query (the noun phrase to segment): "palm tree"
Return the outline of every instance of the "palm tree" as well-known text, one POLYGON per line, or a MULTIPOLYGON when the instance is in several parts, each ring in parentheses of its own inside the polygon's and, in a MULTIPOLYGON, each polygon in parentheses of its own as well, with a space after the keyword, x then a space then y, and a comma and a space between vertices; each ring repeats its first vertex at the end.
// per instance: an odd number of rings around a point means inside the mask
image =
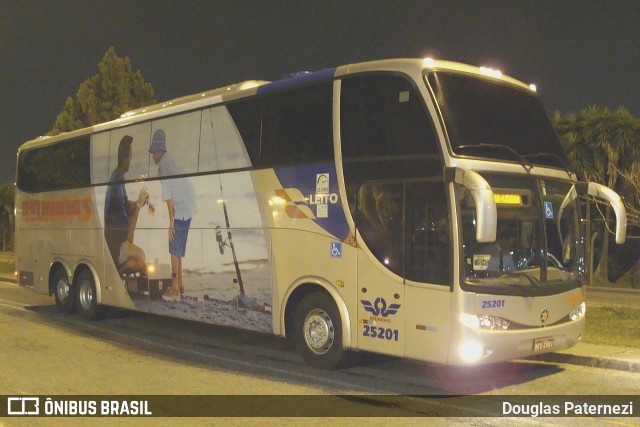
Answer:
MULTIPOLYGON (((578 173, 583 179, 604 184, 622 194, 628 193, 628 189, 634 187, 633 183, 619 177, 634 177, 631 173, 637 169, 637 162, 640 157, 640 121, 622 106, 613 112, 606 108, 592 105, 583 109, 576 114, 570 114, 563 118, 557 111, 551 118, 553 123, 567 150, 567 157, 578 173)), ((599 280, 607 282, 608 250, 608 238, 603 238, 601 257, 594 276, 599 280)), ((605 234, 609 227, 610 208, 607 206, 602 213, 605 234)))

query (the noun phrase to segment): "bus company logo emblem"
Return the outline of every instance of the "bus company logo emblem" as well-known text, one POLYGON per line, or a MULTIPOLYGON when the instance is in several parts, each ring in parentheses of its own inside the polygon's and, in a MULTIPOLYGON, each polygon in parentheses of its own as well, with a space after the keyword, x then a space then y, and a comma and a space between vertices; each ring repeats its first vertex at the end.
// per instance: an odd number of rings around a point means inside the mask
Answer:
POLYGON ((397 313, 401 306, 400 304, 390 304, 388 307, 385 298, 377 297, 373 304, 369 301, 365 300, 361 300, 365 310, 373 314, 373 316, 380 316, 385 318, 397 313))
POLYGON ((306 199, 299 189, 293 188, 289 188, 285 189, 276 189, 275 193, 286 214, 289 218, 304 219, 316 219, 316 217, 308 206, 306 199))
POLYGON ((540 320, 542 324, 546 324, 547 320, 548 322, 549 314, 547 309, 543 309, 540 316, 540 320))

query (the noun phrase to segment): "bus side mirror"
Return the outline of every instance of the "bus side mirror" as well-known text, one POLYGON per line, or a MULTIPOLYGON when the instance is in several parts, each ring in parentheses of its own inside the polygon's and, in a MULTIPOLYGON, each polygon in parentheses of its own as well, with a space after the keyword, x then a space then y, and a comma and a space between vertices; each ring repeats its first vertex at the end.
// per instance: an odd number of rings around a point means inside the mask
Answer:
POLYGON ((587 188, 587 194, 608 201, 615 212, 616 218, 616 243, 621 244, 625 242, 626 238, 626 231, 627 219, 625 207, 619 195, 613 190, 603 185, 589 181, 587 188))
POLYGON ((455 182, 465 187, 473 197, 476 211, 476 240, 481 243, 486 243, 495 242, 496 238, 497 220, 497 211, 495 202, 493 192, 489 184, 481 175, 474 171, 462 169, 455 169, 455 182))

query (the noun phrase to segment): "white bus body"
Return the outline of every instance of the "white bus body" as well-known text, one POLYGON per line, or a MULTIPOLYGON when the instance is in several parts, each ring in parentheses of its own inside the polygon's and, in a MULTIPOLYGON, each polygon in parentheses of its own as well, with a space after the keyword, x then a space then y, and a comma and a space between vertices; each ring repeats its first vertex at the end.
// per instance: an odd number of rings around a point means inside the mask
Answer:
POLYGON ((575 174, 561 164, 562 149, 532 88, 492 70, 434 60, 387 60, 338 67, 275 82, 251 81, 133 111, 116 120, 66 134, 28 141, 18 151, 16 206, 16 259, 20 285, 55 297, 60 310, 98 318, 106 305, 270 333, 291 338, 307 363, 328 369, 342 364, 347 350, 360 350, 452 365, 485 364, 570 348, 579 341, 585 327, 584 239, 580 215, 580 193, 608 199, 617 214, 617 241, 624 241, 625 211, 618 195, 603 186, 578 182, 575 174), (182 263, 183 297, 162 299, 177 273, 169 253, 167 187, 193 188, 174 192, 171 200, 193 199, 188 234, 182 263), (150 150, 158 131, 162 129, 164 148, 172 160, 170 176, 156 165, 150 150), (143 252, 145 269, 124 267, 133 255, 122 247, 132 231, 132 243, 143 252), (135 203, 143 188, 155 213, 135 203))

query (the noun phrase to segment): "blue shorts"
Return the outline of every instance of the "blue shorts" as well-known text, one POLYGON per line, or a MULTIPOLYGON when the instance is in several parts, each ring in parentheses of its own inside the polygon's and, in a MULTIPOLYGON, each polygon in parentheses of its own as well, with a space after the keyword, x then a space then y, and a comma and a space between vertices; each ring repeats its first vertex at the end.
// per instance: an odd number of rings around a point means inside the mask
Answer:
POLYGON ((189 229, 191 221, 191 217, 190 219, 184 220, 174 219, 174 235, 173 240, 169 241, 169 254, 179 257, 184 257, 186 252, 186 246, 189 229))

